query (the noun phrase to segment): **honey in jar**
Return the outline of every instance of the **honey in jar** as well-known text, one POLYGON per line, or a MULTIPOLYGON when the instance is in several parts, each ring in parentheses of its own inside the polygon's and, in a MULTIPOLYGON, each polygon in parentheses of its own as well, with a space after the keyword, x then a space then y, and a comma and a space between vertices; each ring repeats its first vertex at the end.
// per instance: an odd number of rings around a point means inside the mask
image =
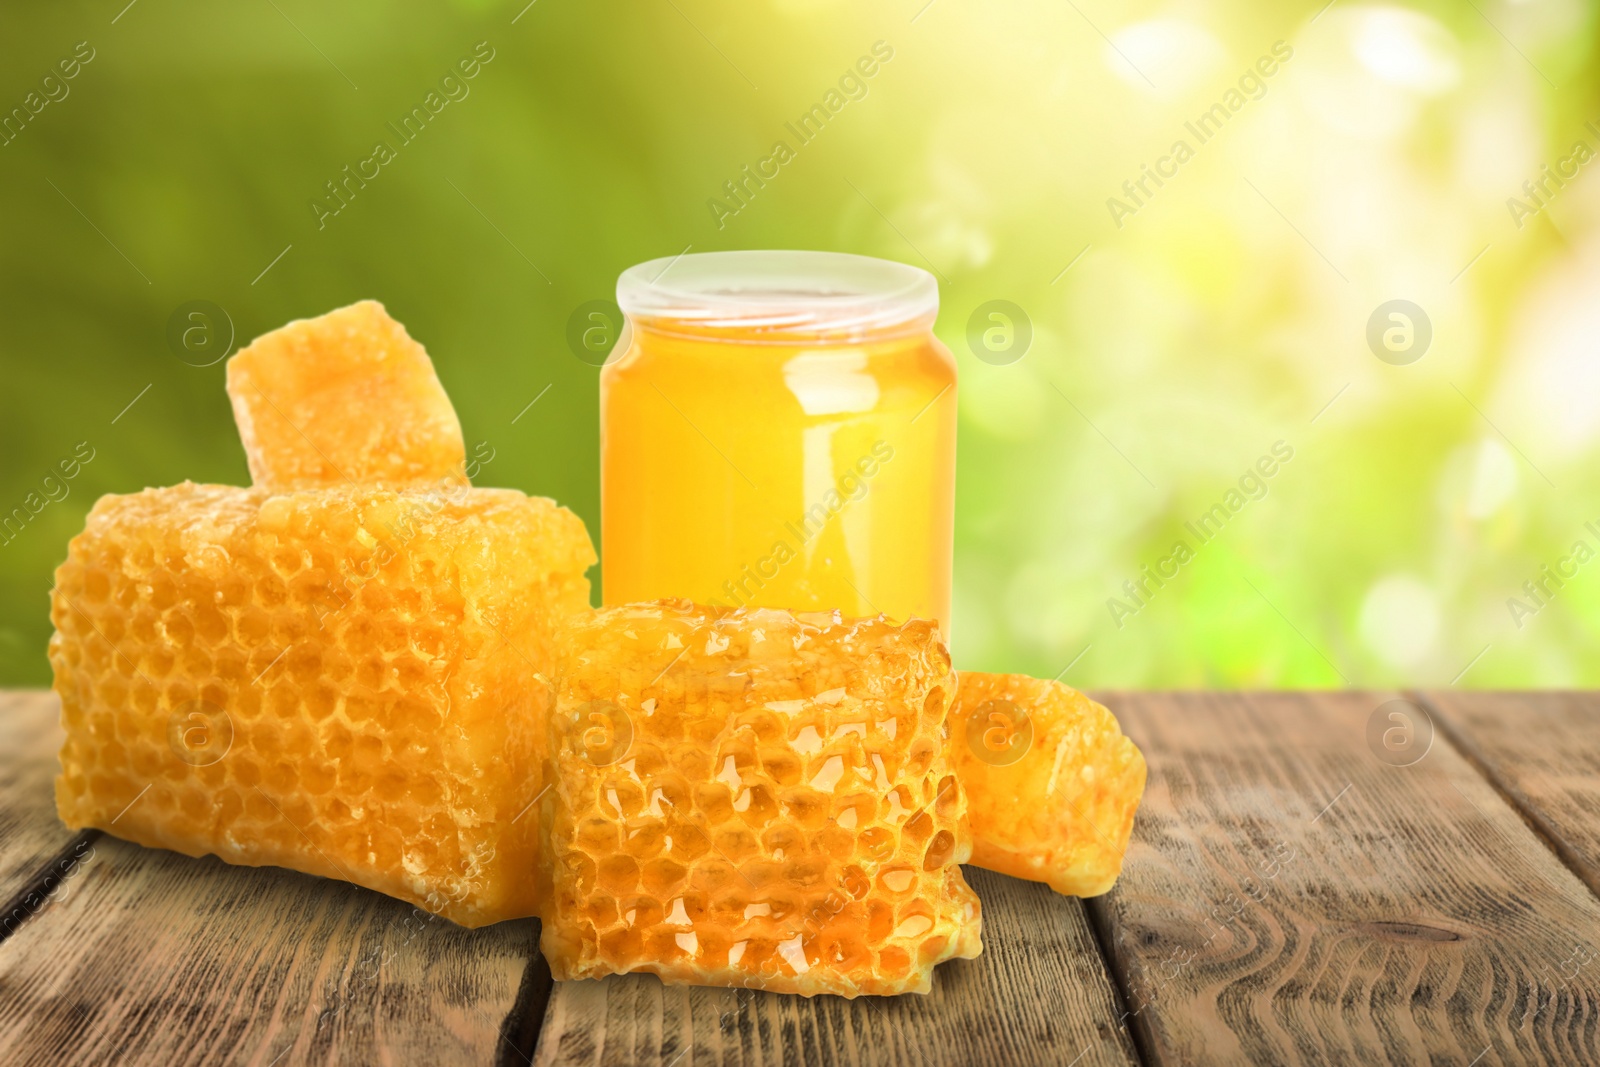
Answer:
POLYGON ((949 638, 957 404, 955 361, 931 331, 939 303, 935 278, 912 266, 860 256, 810 251, 741 251, 687 255, 639 264, 619 277, 618 301, 629 325, 601 373, 603 598, 608 605, 676 596, 727 607, 772 607, 935 620, 949 638))

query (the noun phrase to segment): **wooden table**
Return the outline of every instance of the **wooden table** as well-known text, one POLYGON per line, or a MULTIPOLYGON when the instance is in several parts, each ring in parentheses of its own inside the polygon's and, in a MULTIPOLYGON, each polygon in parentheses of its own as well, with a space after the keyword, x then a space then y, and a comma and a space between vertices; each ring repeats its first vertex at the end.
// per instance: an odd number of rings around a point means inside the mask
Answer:
POLYGON ((295 1064, 886 1064, 927 1067, 955 1064, 1600 1064, 1600 695, 1465 693, 1400 693, 1102 694, 1148 757, 1151 777, 1122 879, 1112 894, 1087 902, 969 867, 985 908, 984 955, 940 966, 931 997, 806 999, 742 991, 664 986, 645 975, 553 985, 538 953, 533 920, 467 931, 365 890, 279 870, 234 868, 62 829, 53 812, 55 700, 37 692, 0 697, 0 937, 0 1063, 236 1064, 260 1067, 295 1064))

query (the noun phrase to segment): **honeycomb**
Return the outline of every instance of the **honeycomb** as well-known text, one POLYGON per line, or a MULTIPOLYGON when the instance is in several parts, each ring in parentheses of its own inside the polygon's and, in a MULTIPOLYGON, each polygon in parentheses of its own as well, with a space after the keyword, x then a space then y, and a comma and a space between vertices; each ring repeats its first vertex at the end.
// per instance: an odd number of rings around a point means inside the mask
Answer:
POLYGON ((534 913, 538 834, 532 805, 539 793, 555 627, 562 616, 588 608, 586 570, 596 558, 580 519, 549 501, 506 490, 399 491, 342 485, 297 493, 186 484, 100 498, 56 575, 50 655, 66 733, 56 794, 60 816, 70 828, 97 827, 142 844, 249 865, 275 865, 346 880, 407 900, 470 927, 534 913))
POLYGON ((445 481, 464 482, 465 451, 460 423, 425 351, 376 301, 363 301, 313 319, 292 322, 255 340, 227 362, 227 386, 254 485, 283 490, 334 484, 347 485, 377 483, 398 487, 445 481))
POLYGON ((952 718, 952 759, 968 800, 974 839, 973 864, 1023 879, 1046 882, 1057 892, 1074 896, 1095 896, 1110 890, 1119 873, 1146 778, 1145 760, 1106 708, 1063 684, 1023 676, 962 671, 952 718))
POLYGON ((970 851, 963 792, 947 761, 946 719, 956 680, 935 626, 758 609, 720 609, 665 601, 608 608, 563 632, 557 701, 549 721, 554 790, 545 801, 547 892, 541 944, 556 978, 565 980, 636 971, 652 972, 667 982, 741 986, 808 995, 927 993, 936 963, 980 953, 980 905, 958 868, 970 851))

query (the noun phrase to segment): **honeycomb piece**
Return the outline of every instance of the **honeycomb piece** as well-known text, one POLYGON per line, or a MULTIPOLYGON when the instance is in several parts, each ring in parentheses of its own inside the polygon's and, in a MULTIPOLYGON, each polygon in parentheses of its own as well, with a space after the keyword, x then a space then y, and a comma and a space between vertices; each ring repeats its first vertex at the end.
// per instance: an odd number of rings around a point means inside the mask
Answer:
POLYGON ((313 319, 295 321, 256 339, 227 362, 227 386, 254 485, 277 490, 374 483, 400 488, 444 481, 464 483, 465 452, 460 424, 425 350, 376 301, 363 301, 313 319))
POLYGON ((1088 897, 1108 892, 1119 874, 1146 777, 1145 760, 1106 708, 1063 684, 1012 674, 991 674, 963 671, 952 715, 952 760, 969 800, 975 865, 1024 879, 1047 882, 1057 893, 1088 897))
POLYGON ((936 963, 980 953, 980 905, 958 868, 971 851, 962 791, 947 761, 946 719, 956 680, 934 623, 905 624, 763 609, 721 609, 662 601, 605 609, 564 633, 556 707, 550 715, 553 794, 545 800, 549 891, 541 944, 558 980, 637 971, 653 972, 667 982, 738 986, 812 995, 927 993, 936 963))
POLYGON ((596 558, 580 520, 550 501, 507 490, 459 489, 444 493, 336 487, 279 496, 254 489, 188 484, 99 499, 56 575, 50 655, 66 733, 57 788, 58 811, 69 828, 97 827, 142 844, 249 865, 275 865, 351 881, 474 926, 535 913, 536 815, 527 811, 539 792, 555 624, 588 604, 587 568, 596 558))

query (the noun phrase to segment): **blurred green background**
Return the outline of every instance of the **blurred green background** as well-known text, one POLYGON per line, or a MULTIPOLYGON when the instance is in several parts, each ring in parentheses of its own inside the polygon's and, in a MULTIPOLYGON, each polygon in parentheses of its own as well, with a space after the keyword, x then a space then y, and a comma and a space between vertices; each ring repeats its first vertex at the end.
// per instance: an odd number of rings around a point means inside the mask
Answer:
POLYGON ((203 299, 225 308, 239 340, 364 297, 379 298, 430 350, 473 444, 487 440, 496 456, 478 481, 557 497, 598 531, 597 371, 567 349, 567 318, 635 262, 691 249, 819 247, 905 260, 941 276, 940 335, 959 358, 961 408, 955 644, 958 666, 1057 675, 1078 686, 1600 685, 1594 642, 1600 571, 1574 544, 1600 549, 1600 187, 1595 5, 1571 0, 1404 5, 1223 3, 768 0, 480 0, 435 4, 112 1, 0 6, 0 109, 22 108, 1 145, 0 508, 41 503, 45 477, 87 441, 79 474, 0 544, 0 685, 45 685, 49 576, 97 495, 190 480, 243 483, 247 476, 223 387, 223 365, 189 366, 165 340, 173 309, 203 299), (746 164, 753 165, 879 41, 894 53, 780 174, 731 217, 707 205, 746 164), (494 58, 321 229, 311 201, 359 161, 481 41, 494 58), (998 365, 976 359, 965 338, 973 309, 995 299, 1023 308, 1034 334, 1023 359, 998 365), (1432 339, 1395 354, 1367 340, 1373 312, 1398 299, 1426 314, 1432 339), (1126 591, 1182 539, 1193 554, 1163 586, 1126 591), (1281 441, 1293 456, 1234 500, 1227 492, 1281 441), (1204 544, 1185 528, 1218 502, 1231 516, 1204 544))

